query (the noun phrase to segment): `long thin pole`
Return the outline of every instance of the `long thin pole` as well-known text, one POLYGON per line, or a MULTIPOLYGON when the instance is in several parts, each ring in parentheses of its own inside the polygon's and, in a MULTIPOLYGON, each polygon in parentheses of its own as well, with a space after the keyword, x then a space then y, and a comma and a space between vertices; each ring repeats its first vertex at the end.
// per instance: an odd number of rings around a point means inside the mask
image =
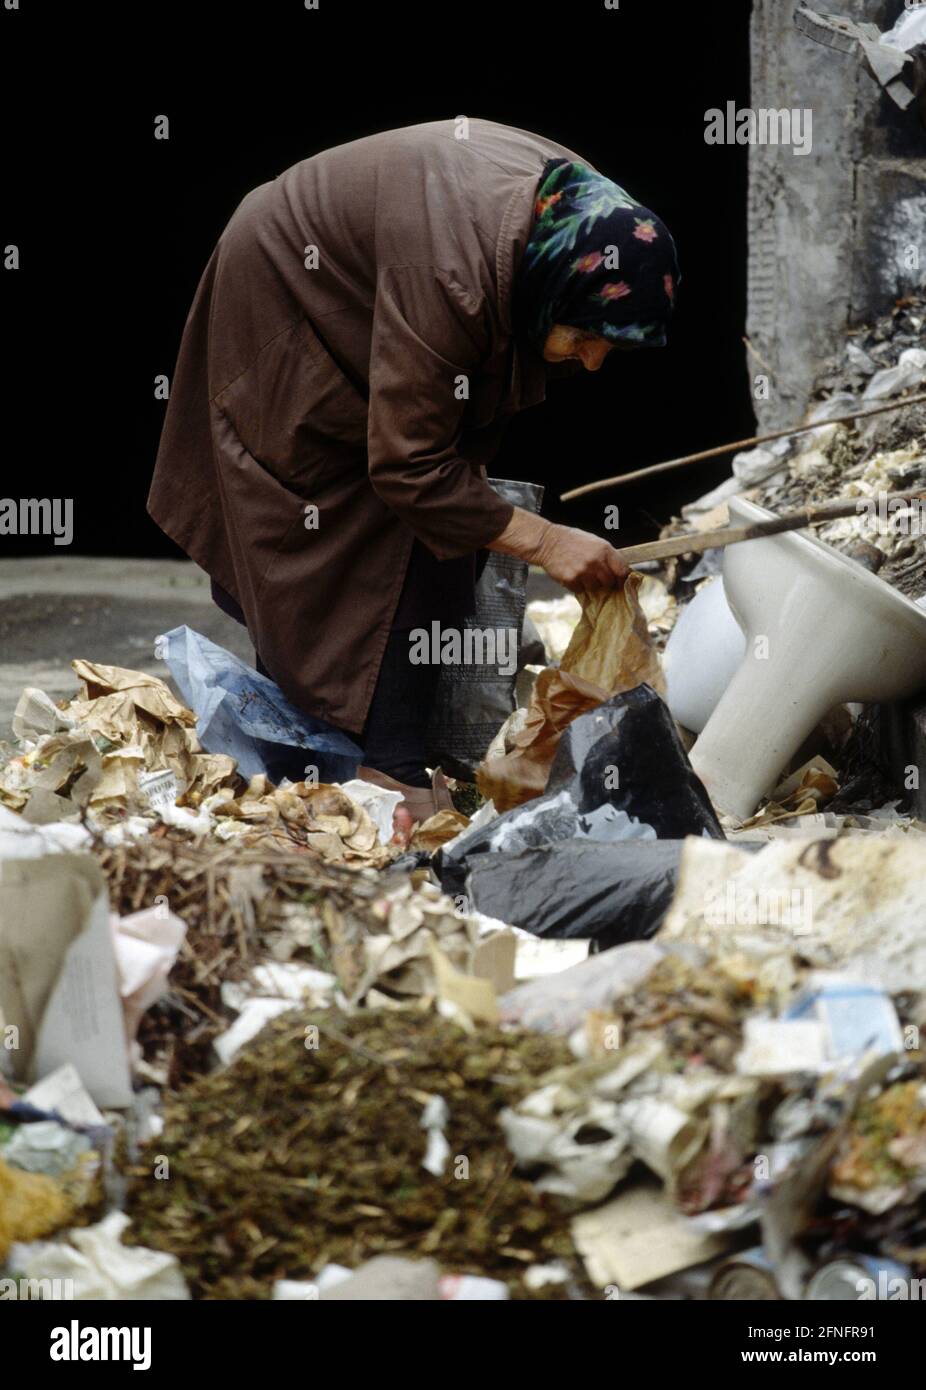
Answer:
MULTIPOLYGON (((707 550, 795 530, 845 517, 863 514, 870 499, 859 497, 840 499, 810 506, 795 512, 773 516, 741 526, 719 528, 699 533, 686 533, 621 549, 621 556, 629 565, 691 553, 702 553, 707 550)), ((886 494, 877 500, 887 507, 906 505, 926 499, 926 492, 886 494)))
POLYGON ((622 485, 634 480, 758 445, 792 435, 807 433, 828 424, 843 424, 921 403, 926 402, 925 393, 863 411, 858 411, 828 420, 822 420, 812 424, 783 429, 767 434, 744 439, 652 465, 626 473, 588 484, 561 494, 560 501, 572 500, 591 492, 609 487, 622 485))

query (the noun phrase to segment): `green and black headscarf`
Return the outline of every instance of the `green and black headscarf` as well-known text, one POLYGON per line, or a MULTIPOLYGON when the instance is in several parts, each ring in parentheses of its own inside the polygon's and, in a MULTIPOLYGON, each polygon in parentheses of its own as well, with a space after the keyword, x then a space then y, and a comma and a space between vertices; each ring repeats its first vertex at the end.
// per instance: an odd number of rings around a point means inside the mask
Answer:
POLYGON ((537 193, 534 220, 518 276, 519 309, 528 330, 540 348, 554 324, 562 324, 598 334, 613 342, 654 346, 664 345, 679 275, 674 243, 668 229, 654 213, 636 202, 620 186, 578 162, 558 159, 547 162, 537 193))

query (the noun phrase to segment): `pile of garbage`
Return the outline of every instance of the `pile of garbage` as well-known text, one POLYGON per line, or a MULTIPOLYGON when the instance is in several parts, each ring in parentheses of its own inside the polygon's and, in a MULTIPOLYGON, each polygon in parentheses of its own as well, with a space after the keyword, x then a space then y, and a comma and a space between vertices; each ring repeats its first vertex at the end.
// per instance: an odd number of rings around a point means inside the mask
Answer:
POLYGON ((514 935, 500 924, 461 912, 428 882, 417 882, 407 875, 367 876, 319 860, 310 852, 280 852, 182 840, 169 835, 137 837, 112 846, 97 842, 90 845, 107 879, 111 904, 124 920, 143 903, 169 903, 188 928, 171 976, 170 997, 153 1005, 144 1018, 139 1036, 148 1078, 173 1087, 204 1069, 217 1038, 229 1031, 220 1047, 229 1056, 271 1016, 307 996, 327 1002, 337 991, 346 1004, 391 1002, 436 992, 432 952, 436 949, 451 968, 480 974, 508 968, 515 952, 514 935), (499 955, 500 939, 506 943, 505 957, 499 955))
POLYGON ((42 690, 26 688, 12 718, 18 746, 0 745, 0 805, 20 813, 29 824, 80 822, 103 834, 109 844, 169 827, 193 840, 204 836, 250 848, 261 846, 283 850, 307 848, 327 862, 381 868, 401 849, 390 845, 392 809, 399 796, 358 781, 336 786, 315 780, 273 784, 262 769, 245 781, 239 770, 239 759, 227 752, 206 752, 197 733, 197 716, 176 697, 162 679, 145 673, 78 660, 70 663, 82 684, 78 697, 57 706, 42 690))
MULTIPOLYGON (((926 826, 904 794, 885 794, 861 752, 869 713, 849 704, 832 708, 747 817, 720 814, 693 766, 696 723, 680 718, 673 673, 692 598, 717 581, 724 555, 717 551, 634 575, 623 590, 529 605, 535 657, 517 676, 518 707, 498 725, 515 682, 490 681, 494 736, 449 811, 397 832, 392 817, 400 796, 356 777, 363 753, 350 739, 290 707, 274 684, 185 627, 158 639, 173 680, 81 659, 71 663, 81 687, 69 702, 24 690, 0 756, 0 1278, 61 1298, 458 1299, 634 1297, 808 1299, 856 1296, 864 1279, 881 1299, 926 1273, 926 826)), ((670 531, 712 529, 741 490, 773 511, 847 495, 875 504, 881 493, 926 486, 926 406, 843 427, 831 418, 924 384, 921 298, 855 335, 819 380, 814 431, 736 456, 731 479, 684 511, 670 531)), ((822 529, 825 540, 914 600, 926 594, 926 550, 899 512, 880 524, 874 507, 822 529)), ((469 766, 477 741, 472 725, 456 766, 469 766)), ((688 660, 698 672, 708 649, 696 644, 688 660)))
MULTIPOLYGON (((663 536, 705 531, 727 523, 727 502, 740 493, 774 512, 785 513, 845 496, 865 503, 881 494, 926 489, 926 401, 852 423, 838 425, 826 422, 926 391, 926 297, 913 295, 899 302, 872 326, 848 332, 843 356, 826 364, 815 382, 805 423, 820 425, 809 434, 791 435, 734 455, 731 477, 683 509, 681 518, 668 523, 663 536)), ((862 505, 858 516, 834 521, 815 529, 820 539, 843 552, 913 599, 926 595, 926 553, 921 528, 911 524, 912 509, 892 508, 888 516, 862 505)), ((720 571, 723 552, 708 551, 693 566, 673 559, 660 571, 674 597, 684 603, 694 592, 691 587, 720 571)))
POLYGON ((496 1296, 566 1296, 565 1284, 588 1288, 569 1235, 567 1214, 517 1175, 496 1118, 500 1109, 519 1100, 541 1075, 570 1055, 564 1040, 484 1026, 472 1035, 430 1011, 409 1008, 361 1013, 289 1012, 270 1023, 227 1069, 205 1076, 165 1104, 163 1129, 131 1165, 128 1204, 133 1241, 177 1255, 195 1297, 268 1298, 278 1279, 310 1281, 331 1263, 353 1269, 374 1255, 400 1252, 408 1258, 429 1257, 446 1270, 500 1282, 496 1296), (169 1154, 170 1200, 151 1176, 157 1154, 169 1154))
POLYGON ((636 947, 622 947, 575 970, 576 991, 597 995, 593 1010, 545 1013, 540 989, 533 985, 510 1005, 520 1019, 541 1027, 575 1025, 571 1043, 582 1059, 549 1075, 541 1086, 499 1117, 520 1164, 541 1171, 538 1188, 598 1204, 613 1192, 616 1174, 624 1179, 616 1196, 573 1221, 572 1232, 594 1282, 632 1290, 646 1285, 651 1296, 750 1297, 718 1289, 745 1248, 754 1262, 760 1235, 767 1298, 811 1298, 807 1283, 836 1257, 920 1265, 926 1228, 922 1199, 926 1186, 926 1060, 919 1044, 924 994, 887 994, 850 971, 815 971, 793 945, 749 953, 715 931, 713 949, 652 943, 644 960, 636 947))
MULTIPOLYGON (((51 996, 0 1102, 0 1230, 10 1278, 57 1280, 84 1297, 376 1297, 408 1280, 420 1297, 586 1298, 609 1286, 646 1297, 754 1297, 815 1297, 818 1284, 872 1269, 910 1278, 926 1258, 926 1073, 919 1032, 926 1023, 926 837, 909 817, 830 826, 819 838, 726 839, 661 699, 649 685, 630 683, 558 729, 542 791, 499 815, 487 802, 463 831, 434 850, 393 846, 380 867, 331 862, 311 838, 217 836, 215 811, 141 804, 136 780, 100 815, 89 797, 68 820, 35 825, 7 809, 0 830, 3 883, 27 923, 78 900, 49 969, 51 996), (107 953, 119 1010, 103 1019, 102 1047, 75 1050, 63 1016, 69 978, 82 962, 103 973, 107 953), (507 894, 504 921, 479 910, 507 894)), ((832 792, 824 769, 808 769, 777 808, 783 818, 832 792)), ((19 762, 40 777, 53 728, 19 762)), ((591 622, 579 626, 573 652, 600 648, 591 622)), ((3 949, 29 964, 5 912, 3 949)), ((148 747, 168 724, 147 710, 148 747)), ((638 616, 627 609, 644 660, 651 660, 638 616)), ((604 663, 599 694, 620 683, 604 663)), ((87 769, 54 792, 67 800, 87 769)), ((3 996, 4 1023, 20 1006, 3 996)))

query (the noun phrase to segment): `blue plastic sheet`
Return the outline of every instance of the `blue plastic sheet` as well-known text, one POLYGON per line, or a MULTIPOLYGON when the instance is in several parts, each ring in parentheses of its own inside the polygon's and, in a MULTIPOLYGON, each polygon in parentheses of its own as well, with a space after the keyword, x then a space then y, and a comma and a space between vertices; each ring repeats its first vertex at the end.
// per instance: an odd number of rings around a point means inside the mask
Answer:
POLYGON ((285 697, 276 684, 221 647, 184 625, 168 632, 159 639, 173 679, 185 703, 197 714, 197 734, 205 751, 228 754, 237 759, 240 773, 247 778, 263 772, 276 784, 286 777, 294 781, 303 779, 307 766, 316 768, 319 782, 340 782, 352 779, 363 757, 362 750, 343 732, 298 710, 285 697))

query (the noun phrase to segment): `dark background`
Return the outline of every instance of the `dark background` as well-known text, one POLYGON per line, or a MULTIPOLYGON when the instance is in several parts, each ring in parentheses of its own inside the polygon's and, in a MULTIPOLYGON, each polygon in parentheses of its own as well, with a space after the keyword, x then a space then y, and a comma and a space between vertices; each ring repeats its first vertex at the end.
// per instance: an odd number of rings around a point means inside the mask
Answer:
MULTIPOLYGON (((683 281, 668 348, 613 355, 600 373, 553 384, 547 402, 515 419, 492 472, 544 482, 547 516, 601 531, 606 502, 620 501, 622 542, 647 538, 674 511, 728 473, 728 458, 571 505, 556 500, 567 487, 752 433, 753 421, 745 368, 746 146, 707 146, 703 138, 705 109, 748 100, 748 0, 710 7, 628 0, 608 11, 601 0, 517 3, 320 0, 319 11, 306 11, 301 0, 248 5, 177 4, 72 7, 23 1, 21 12, 0 11, 4 70, 5 190, 1 242, 20 246, 21 270, 0 276, 8 354, 1 495, 74 497, 74 554, 179 555, 143 510, 166 403, 154 400, 154 377, 172 371, 183 323, 202 270, 228 217, 247 190, 322 148, 387 128, 467 113, 541 132, 577 151, 665 219, 678 245, 683 281), (170 118, 170 140, 153 139, 154 117, 170 118)), ((42 538, 4 538, 4 553, 69 553, 42 538)))

